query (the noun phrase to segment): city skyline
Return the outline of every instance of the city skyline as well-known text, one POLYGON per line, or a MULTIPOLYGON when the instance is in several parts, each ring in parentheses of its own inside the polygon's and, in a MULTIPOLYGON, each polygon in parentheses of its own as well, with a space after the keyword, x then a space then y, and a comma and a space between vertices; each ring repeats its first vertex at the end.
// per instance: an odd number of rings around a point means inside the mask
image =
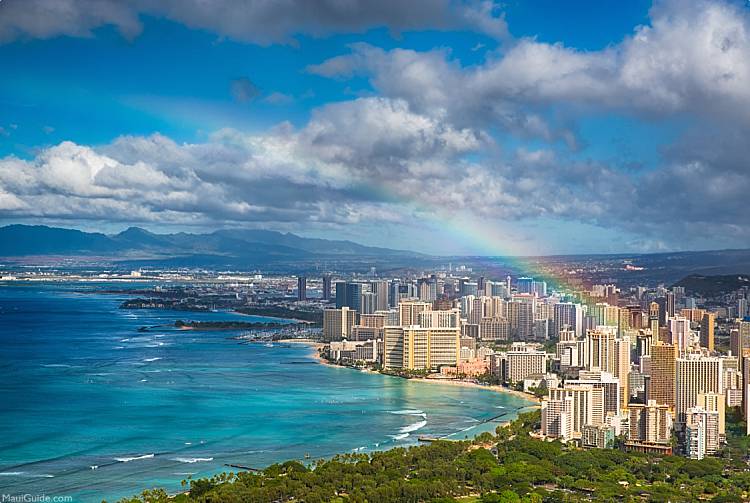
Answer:
POLYGON ((257 7, 238 13, 227 4, 184 3, 179 10, 169 2, 34 2, 0 3, 0 56, 7 74, 0 86, 4 112, 0 128, 0 224, 33 223, 114 233, 134 224, 157 233, 251 227, 412 250, 427 241, 437 254, 532 255, 745 248, 750 230, 743 215, 750 177, 742 162, 748 152, 742 139, 750 88, 750 11, 744 2, 664 2, 602 6, 592 2, 567 9, 552 2, 531 5, 431 0, 411 4, 328 3, 257 7))

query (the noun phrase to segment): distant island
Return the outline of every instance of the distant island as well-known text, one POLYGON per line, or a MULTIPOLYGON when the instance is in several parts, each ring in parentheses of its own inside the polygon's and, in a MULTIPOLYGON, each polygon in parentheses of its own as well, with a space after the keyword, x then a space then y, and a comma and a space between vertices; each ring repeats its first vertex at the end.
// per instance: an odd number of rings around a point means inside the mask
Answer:
POLYGON ((323 318, 322 310, 310 310, 294 309, 277 305, 265 305, 237 307, 234 303, 223 303, 214 299, 209 300, 201 299, 151 297, 147 298, 137 298, 125 300, 118 308, 123 309, 164 309, 194 312, 208 312, 218 308, 230 310, 237 313, 253 316, 277 318, 291 320, 317 327, 322 326, 323 318))
POLYGON ((189 321, 177 320, 174 324, 175 328, 188 330, 190 329, 207 331, 220 330, 259 330, 283 328, 294 326, 295 324, 272 322, 250 322, 228 321, 189 321))

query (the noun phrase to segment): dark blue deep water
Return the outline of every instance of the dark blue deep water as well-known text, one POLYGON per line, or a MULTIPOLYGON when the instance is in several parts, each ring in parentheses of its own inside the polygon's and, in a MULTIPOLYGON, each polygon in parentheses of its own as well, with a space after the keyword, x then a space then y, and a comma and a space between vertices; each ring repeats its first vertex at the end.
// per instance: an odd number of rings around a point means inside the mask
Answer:
POLYGON ((417 382, 317 364, 308 346, 243 344, 229 338, 238 333, 158 330, 139 334, 138 327, 173 324, 176 319, 239 319, 252 322, 258 318, 229 314, 117 309, 126 295, 80 293, 75 290, 112 286, 69 284, 0 285, 0 494, 70 496, 76 501, 112 501, 157 485, 173 492, 181 490, 180 480, 230 470, 225 464, 262 467, 280 460, 325 457, 341 452, 364 451, 414 444, 419 434, 463 436, 494 429, 496 422, 481 422, 507 412, 500 420, 508 420, 527 403, 516 397, 486 390, 417 382))

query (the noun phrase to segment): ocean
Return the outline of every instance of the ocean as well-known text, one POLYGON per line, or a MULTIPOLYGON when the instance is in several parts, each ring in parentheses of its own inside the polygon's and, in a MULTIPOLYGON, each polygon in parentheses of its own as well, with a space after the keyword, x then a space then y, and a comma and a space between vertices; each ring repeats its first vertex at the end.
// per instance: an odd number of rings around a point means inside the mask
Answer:
POLYGON ((277 321, 272 319, 227 313, 191 313, 163 310, 119 310, 126 294, 80 293, 80 289, 124 288, 120 285, 63 283, 0 285, 0 495, 67 496, 78 502, 114 501, 152 487, 163 487, 172 493, 182 489, 181 480, 234 470, 228 464, 257 468, 288 459, 311 461, 339 453, 362 452, 416 444, 418 435, 463 437, 494 429, 500 421, 507 421, 529 403, 516 396, 482 389, 418 382, 316 363, 310 347, 297 344, 276 344, 272 347, 230 339, 241 332, 211 331, 178 331, 167 327, 139 333, 140 326, 171 325, 178 319, 208 320, 277 321))

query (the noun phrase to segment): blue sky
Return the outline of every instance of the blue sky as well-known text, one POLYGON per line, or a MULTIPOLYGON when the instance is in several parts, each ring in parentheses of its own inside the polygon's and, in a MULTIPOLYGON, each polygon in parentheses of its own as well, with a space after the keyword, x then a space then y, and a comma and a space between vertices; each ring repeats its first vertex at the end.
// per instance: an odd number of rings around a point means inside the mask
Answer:
POLYGON ((198 2, 186 2, 176 12, 170 2, 103 2, 94 10, 86 2, 5 0, 0 7, 0 221, 48 224, 111 232, 136 224, 158 232, 250 226, 440 253, 555 253, 644 251, 740 247, 750 243, 743 202, 749 173, 735 161, 744 158, 746 145, 732 134, 746 125, 748 46, 748 8, 740 2, 502 2, 426 0, 412 4, 354 2, 345 13, 326 1, 305 3, 300 14, 225 1, 206 14, 198 2), (454 232, 466 220, 494 230, 492 240, 454 232))

